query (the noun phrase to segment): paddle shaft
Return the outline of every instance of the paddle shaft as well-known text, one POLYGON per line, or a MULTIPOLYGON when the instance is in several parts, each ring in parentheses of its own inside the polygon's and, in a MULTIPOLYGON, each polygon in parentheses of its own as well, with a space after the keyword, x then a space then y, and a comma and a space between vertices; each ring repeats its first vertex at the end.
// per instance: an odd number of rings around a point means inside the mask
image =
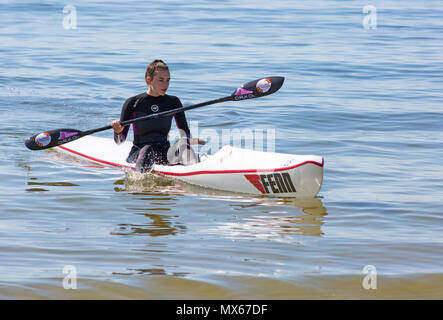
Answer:
MULTIPOLYGON (((124 121, 120 123, 121 126, 125 126, 141 121, 153 119, 165 116, 173 115, 182 112, 194 109, 205 106, 228 101, 233 100, 232 96, 225 96, 227 97, 217 99, 185 107, 174 109, 153 114, 137 118, 124 121)), ((81 137, 103 131, 107 130, 112 129, 111 125, 102 127, 81 132, 81 137)))
MULTIPOLYGON (((284 81, 284 77, 269 77, 259 79, 246 83, 236 90, 229 96, 189 106, 157 113, 129 120, 121 121, 120 126, 126 126, 141 121, 148 120, 170 115, 205 106, 228 101, 241 101, 265 96, 273 93, 279 90, 284 81)), ((91 134, 111 129, 111 125, 85 131, 67 128, 52 130, 31 136, 25 142, 26 148, 33 150, 40 150, 50 148, 64 144, 91 134)))

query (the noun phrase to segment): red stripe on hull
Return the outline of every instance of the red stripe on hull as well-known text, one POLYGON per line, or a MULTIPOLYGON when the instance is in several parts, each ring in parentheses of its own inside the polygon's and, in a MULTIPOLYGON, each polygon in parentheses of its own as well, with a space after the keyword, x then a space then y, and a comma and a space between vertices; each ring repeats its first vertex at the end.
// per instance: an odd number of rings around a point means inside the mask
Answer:
MULTIPOLYGON (((321 163, 314 161, 306 161, 292 166, 272 169, 253 169, 231 170, 206 170, 190 172, 181 173, 164 171, 159 171, 155 170, 155 173, 158 173, 169 176, 188 176, 206 174, 217 174, 240 173, 245 173, 268 172, 273 172, 284 171, 296 168, 306 164, 313 164, 323 168, 324 164, 324 157, 321 163)), ((126 168, 135 169, 134 167, 129 166, 111 162, 92 157, 73 150, 68 148, 64 146, 57 146, 64 150, 75 154, 90 160, 101 163, 117 167, 122 167, 126 168)))
POLYGON ((90 160, 101 163, 109 165, 118 167, 122 167, 134 169, 133 167, 110 162, 96 158, 89 156, 86 155, 79 152, 75 151, 63 146, 57 146, 60 148, 64 150, 75 154, 83 157, 90 160))
POLYGON ((184 173, 180 173, 161 171, 154 171, 157 173, 161 173, 166 175, 179 176, 197 175, 202 174, 215 174, 238 173, 245 173, 268 172, 273 172, 284 171, 296 168, 306 164, 313 164, 323 168, 324 164, 324 158, 321 164, 315 161, 306 161, 289 167, 285 167, 273 169, 253 169, 231 170, 207 170, 191 172, 184 173))

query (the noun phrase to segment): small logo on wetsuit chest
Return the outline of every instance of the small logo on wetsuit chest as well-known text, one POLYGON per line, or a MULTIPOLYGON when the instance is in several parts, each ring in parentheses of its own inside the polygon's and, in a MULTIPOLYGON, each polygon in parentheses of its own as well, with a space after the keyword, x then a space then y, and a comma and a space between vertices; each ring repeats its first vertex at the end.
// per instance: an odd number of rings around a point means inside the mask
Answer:
POLYGON ((152 104, 151 109, 154 113, 159 111, 159 109, 158 105, 153 105, 152 104))

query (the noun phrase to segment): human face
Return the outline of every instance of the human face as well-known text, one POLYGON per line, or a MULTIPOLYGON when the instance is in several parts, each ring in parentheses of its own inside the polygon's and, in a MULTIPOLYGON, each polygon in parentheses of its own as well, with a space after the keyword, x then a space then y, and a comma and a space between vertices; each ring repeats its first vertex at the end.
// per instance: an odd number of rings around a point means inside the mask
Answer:
POLYGON ((165 95, 167 90, 169 86, 170 78, 170 74, 168 70, 157 70, 153 79, 147 76, 147 81, 149 85, 148 91, 147 93, 152 96, 161 96, 165 95))

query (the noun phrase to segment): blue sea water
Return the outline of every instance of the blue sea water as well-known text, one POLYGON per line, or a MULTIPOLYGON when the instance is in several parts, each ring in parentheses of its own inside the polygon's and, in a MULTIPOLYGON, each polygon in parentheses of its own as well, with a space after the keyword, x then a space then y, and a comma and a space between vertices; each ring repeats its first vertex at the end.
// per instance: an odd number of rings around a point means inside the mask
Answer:
MULTIPOLYGON (((442 270, 443 158, 443 4, 439 1, 256 1, 252 2, 216 1, 6 1, 0 2, 0 133, 1 137, 0 170, 0 297, 5 298, 264 298, 372 298, 441 298, 442 270), (85 130, 103 126, 119 116, 124 99, 147 90, 143 77, 148 62, 160 58, 170 65, 172 80, 168 93, 179 97, 187 105, 223 97, 247 81, 271 75, 285 76, 285 84, 276 94, 258 99, 215 105, 187 112, 187 119, 196 124, 194 134, 210 129, 221 137, 223 130, 260 130, 276 132, 273 147, 277 152, 322 155, 325 159, 324 183, 317 199, 271 199, 219 193, 147 179, 141 181, 115 169, 92 167, 49 151, 27 151, 23 140, 36 133, 65 126, 85 130), (375 266, 378 283, 376 291, 363 289, 364 267, 375 266), (74 266, 78 277, 76 290, 63 289, 64 266, 74 266)), ((97 135, 111 137, 109 131, 97 135)))

